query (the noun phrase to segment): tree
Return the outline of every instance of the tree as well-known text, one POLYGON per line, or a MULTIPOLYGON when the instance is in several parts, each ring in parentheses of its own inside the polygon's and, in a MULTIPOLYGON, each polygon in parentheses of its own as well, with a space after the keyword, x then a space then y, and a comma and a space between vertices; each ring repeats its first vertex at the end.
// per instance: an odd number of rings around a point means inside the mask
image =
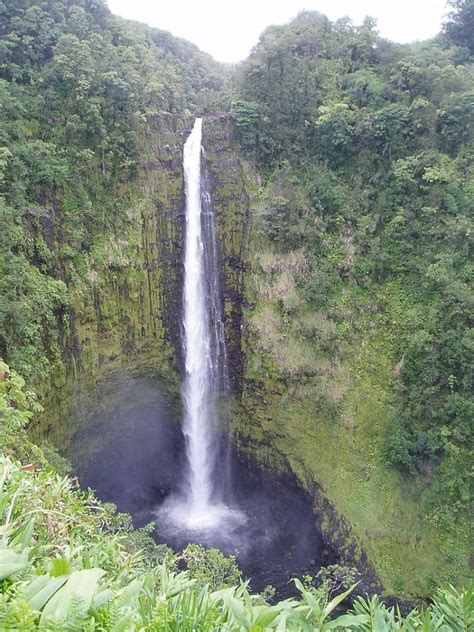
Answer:
POLYGON ((248 151, 255 149, 258 137, 259 107, 257 103, 239 100, 231 104, 231 113, 241 137, 242 148, 248 151))
POLYGON ((449 0, 447 4, 453 8, 448 15, 449 19, 444 26, 444 31, 449 41, 456 45, 468 48, 471 54, 474 54, 474 0, 449 0))

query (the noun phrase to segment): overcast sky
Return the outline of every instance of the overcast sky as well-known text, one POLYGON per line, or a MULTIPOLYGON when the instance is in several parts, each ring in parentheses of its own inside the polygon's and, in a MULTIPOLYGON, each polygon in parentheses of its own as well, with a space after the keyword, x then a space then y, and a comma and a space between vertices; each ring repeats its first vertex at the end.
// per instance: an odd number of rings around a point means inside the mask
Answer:
POLYGON ((446 0, 108 0, 109 8, 115 13, 169 31, 194 43, 220 61, 235 62, 244 59, 258 40, 259 35, 268 25, 285 23, 303 9, 317 10, 325 14, 332 20, 348 15, 358 25, 367 14, 376 18, 381 35, 394 41, 404 43, 431 37, 439 33, 446 9, 446 0))

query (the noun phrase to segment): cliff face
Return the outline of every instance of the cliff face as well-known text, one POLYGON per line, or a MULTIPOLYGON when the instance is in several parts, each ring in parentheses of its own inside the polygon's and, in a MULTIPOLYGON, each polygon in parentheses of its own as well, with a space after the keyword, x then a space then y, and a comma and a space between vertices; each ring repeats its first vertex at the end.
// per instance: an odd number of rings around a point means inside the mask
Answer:
MULTIPOLYGON (((39 439, 47 438, 67 452, 75 432, 84 429, 90 438, 90 420, 96 418, 98 425, 104 414, 117 408, 120 394, 112 384, 133 390, 133 376, 148 374, 155 376, 176 402, 182 362, 180 343, 185 199, 182 166, 183 145, 193 123, 192 119, 178 116, 160 116, 151 120, 143 137, 140 171, 132 190, 124 193, 129 201, 123 229, 103 238, 97 246, 98 253, 89 270, 79 276, 58 258, 57 265, 69 286, 73 301, 62 335, 62 363, 58 363, 54 381, 41 390, 47 410, 31 432, 39 439)), ((249 332, 244 317, 245 307, 255 298, 247 284, 257 270, 254 259, 256 245, 251 233, 250 199, 260 183, 240 155, 229 116, 215 116, 204 119, 203 129, 203 174, 207 180, 216 214, 218 245, 221 262, 225 328, 233 402, 233 423, 239 448, 250 456, 299 479, 312 496, 320 530, 329 546, 336 546, 347 564, 357 564, 372 585, 364 583, 364 590, 378 585, 369 563, 353 535, 349 523, 338 515, 332 504, 327 500, 311 471, 296 468, 290 453, 280 449, 278 424, 274 424, 271 402, 281 395, 283 386, 267 381, 256 391, 252 373, 258 353, 249 343, 249 332), (261 432, 266 434, 262 451, 261 432)), ((89 437, 88 450, 91 454, 96 447, 89 437)), ((52 247, 59 236, 51 234, 52 247)))
MULTIPOLYGON (((443 554, 430 545, 439 539, 435 528, 423 526, 423 514, 415 497, 421 490, 408 490, 400 477, 381 459, 380 439, 388 412, 384 394, 392 371, 382 323, 339 358, 320 345, 334 335, 325 314, 308 311, 298 296, 298 277, 307 274, 304 251, 295 251, 281 257, 272 253, 251 228, 251 204, 260 183, 237 151, 229 117, 206 117, 203 127, 204 167, 216 213, 219 252, 221 263, 225 326, 233 394, 232 419, 236 446, 272 470, 277 469, 295 477, 312 496, 321 531, 328 545, 336 547, 345 563, 358 566, 367 581, 363 589, 381 589, 377 575, 388 592, 409 595, 426 594, 428 572, 419 570, 422 556, 430 572, 439 572, 443 554)), ((172 398, 178 393, 182 362, 180 346, 184 212, 182 149, 194 120, 179 116, 161 116, 151 119, 141 140, 141 162, 137 180, 116 193, 126 215, 121 227, 97 241, 93 258, 79 271, 57 258, 58 276, 67 281, 73 301, 61 334, 62 361, 57 363, 52 382, 41 387, 46 412, 31 432, 38 438, 48 437, 66 451, 81 420, 81 408, 86 400, 95 410, 88 418, 100 417, 104 407, 115 407, 113 389, 102 388, 110 380, 125 384, 128 376, 147 374, 156 375, 172 398)), ((60 239, 61 200, 55 200, 58 221, 44 231, 52 246, 60 239)))
MULTIPOLYGON (((380 439, 389 409, 383 395, 392 371, 382 326, 360 338, 358 349, 348 348, 344 356, 335 355, 327 345, 333 333, 330 322, 322 312, 309 311, 299 296, 299 278, 308 274, 304 250, 275 255, 252 225, 252 206, 256 208, 260 180, 241 157, 229 116, 206 117, 203 126, 204 170, 215 210, 224 305, 225 328, 232 393, 230 420, 236 448, 272 471, 279 470, 294 479, 312 496, 318 530, 328 547, 336 548, 344 564, 357 566, 364 578, 362 590, 380 590, 410 596, 427 593, 427 571, 412 572, 424 562, 432 572, 438 572, 443 552, 435 552, 429 544, 437 539, 435 528, 420 536, 423 515, 414 496, 393 469, 380 458, 380 439)), ((58 268, 69 286, 74 302, 62 334, 62 358, 53 383, 42 388, 46 411, 32 432, 39 439, 47 438, 67 451, 72 445, 74 434, 83 430, 91 435, 90 420, 106 418, 119 406, 119 391, 108 385, 120 384, 132 394, 136 376, 151 375, 170 397, 174 408, 173 419, 179 419, 179 377, 182 370, 181 332, 184 223, 185 204, 182 159, 183 144, 193 124, 192 118, 171 115, 152 118, 141 140, 141 162, 137 180, 116 196, 128 200, 122 227, 99 241, 91 266, 79 275, 58 259, 58 268)), ((104 439, 99 436, 80 458, 88 458, 104 439)))
MULTIPOLYGON (((58 257, 56 263, 57 274, 67 282, 72 298, 72 305, 61 329, 62 360, 56 363, 51 383, 41 385, 39 389, 47 411, 32 430, 32 435, 58 437, 58 420, 68 417, 73 393, 93 389, 96 382, 105 380, 111 372, 155 372, 176 387, 182 367, 180 335, 181 330, 182 272, 185 204, 182 165, 183 145, 194 121, 188 117, 163 115, 150 120, 141 142, 141 161, 137 180, 124 191, 116 192, 122 203, 127 200, 123 225, 112 234, 101 237, 95 247, 94 258, 90 258, 79 272, 58 257)), ((219 249, 222 262, 222 284, 224 300, 225 328, 231 368, 231 380, 234 393, 239 393, 243 372, 241 340, 243 278, 249 233, 249 196, 247 192, 247 175, 242 161, 232 143, 232 133, 229 117, 206 117, 204 124, 205 167, 216 212, 219 249)), ((53 226, 44 229, 53 251, 61 231, 53 226)), ((60 226, 61 200, 54 200, 58 221, 55 225, 60 226)))
POLYGON ((255 175, 250 172, 241 158, 240 153, 233 137, 233 130, 229 116, 207 118, 203 127, 203 140, 205 163, 211 191, 211 195, 216 214, 218 236, 222 266, 222 283, 224 302, 224 315, 232 392, 237 396, 241 396, 244 374, 244 359, 242 351, 243 307, 245 289, 244 286, 250 242, 250 191, 254 185, 255 175))
POLYGON ((116 368, 135 363, 150 363, 160 365, 164 360, 170 369, 176 364, 173 350, 179 350, 179 325, 182 247, 184 198, 182 176, 182 144, 189 121, 184 118, 170 116, 151 121, 143 141, 143 152, 136 192, 127 211, 129 222, 127 233, 110 236, 104 245, 106 263, 101 273, 91 271, 91 284, 75 293, 76 298, 73 309, 73 349, 69 360, 75 380, 82 375, 94 377, 116 368))
POLYGON ((328 309, 309 306, 300 288, 310 273, 304 249, 278 253, 255 229, 247 265, 243 342, 245 365, 242 396, 235 417, 234 439, 239 448, 252 454, 270 469, 289 470, 296 476, 301 486, 312 494, 315 508, 322 521, 321 528, 327 539, 335 545, 346 563, 355 563, 368 577, 372 566, 386 593, 410 598, 430 595, 434 586, 441 580, 460 587, 469 577, 469 537, 467 525, 447 526, 437 519, 428 479, 413 482, 391 465, 385 448, 388 422, 392 413, 390 388, 397 365, 393 330, 373 303, 358 311, 356 299, 346 290, 332 316, 328 309), (347 328, 351 335, 343 338, 340 328, 347 328))

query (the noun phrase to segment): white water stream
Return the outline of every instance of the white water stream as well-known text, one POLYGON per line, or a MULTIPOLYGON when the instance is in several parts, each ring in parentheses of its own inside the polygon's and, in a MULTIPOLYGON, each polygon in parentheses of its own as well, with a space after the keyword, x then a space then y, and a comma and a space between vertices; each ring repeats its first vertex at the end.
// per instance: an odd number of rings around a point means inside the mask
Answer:
POLYGON ((243 515, 224 504, 221 493, 228 475, 225 459, 219 459, 219 451, 222 447, 219 437, 217 399, 225 389, 227 377, 226 355, 221 300, 219 288, 219 271, 215 230, 215 220, 209 193, 203 186, 201 159, 202 119, 198 118, 185 144, 183 163, 186 196, 183 307, 183 347, 185 366, 185 375, 182 387, 182 395, 184 415, 183 424, 186 452, 186 480, 182 496, 168 498, 160 513, 165 513, 171 522, 192 529, 203 530, 212 528, 224 520, 242 520, 243 515))
POLYGON ((215 461, 213 441, 215 418, 214 394, 212 390, 216 359, 212 357, 211 336, 208 309, 209 298, 207 293, 204 262, 204 245, 201 221, 201 151, 202 119, 197 119, 193 129, 184 147, 184 169, 186 200, 186 234, 184 268, 184 313, 183 317, 185 364, 186 375, 183 386, 184 421, 183 429, 186 439, 186 452, 189 470, 189 514, 197 519, 205 519, 212 507, 212 477, 215 461))

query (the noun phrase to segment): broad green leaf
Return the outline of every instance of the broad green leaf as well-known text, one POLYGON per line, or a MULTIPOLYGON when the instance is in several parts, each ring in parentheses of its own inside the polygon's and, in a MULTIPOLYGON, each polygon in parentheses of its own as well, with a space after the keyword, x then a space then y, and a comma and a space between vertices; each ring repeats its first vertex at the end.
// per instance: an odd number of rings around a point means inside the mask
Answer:
POLYGON ((69 575, 71 571, 70 563, 68 559, 64 558, 57 558, 52 560, 51 564, 50 575, 56 577, 65 575, 69 575))
MULTIPOLYGON (((323 609, 319 601, 309 591, 305 590, 303 594, 304 598, 306 601, 312 613, 319 617, 322 615, 323 609)), ((324 620, 325 616, 321 619, 324 620)))
POLYGON ((241 626, 245 628, 243 629, 248 629, 248 622, 243 604, 237 599, 231 596, 227 596, 224 598, 224 602, 228 607, 231 611, 233 616, 237 622, 241 626))
POLYGON ((308 622, 305 617, 302 610, 293 609, 293 610, 289 612, 285 623, 289 625, 282 629, 294 630, 300 632, 315 632, 315 628, 313 624, 308 622))
POLYGON ((235 592, 235 588, 229 587, 231 588, 224 588, 217 591, 215 591, 210 595, 211 599, 211 600, 216 601, 225 600, 225 598, 229 596, 233 596, 235 592))
POLYGON ((25 548, 20 554, 11 549, 7 548, 5 549, 0 549, 0 580, 1 580, 14 575, 28 567, 28 552, 25 548))
POLYGON ((114 597, 113 591, 109 589, 105 589, 94 596, 92 604, 93 608, 98 609, 114 597))
POLYGON ((35 518, 33 517, 26 522, 27 523, 16 530, 10 541, 11 546, 20 546, 23 548, 30 546, 35 524, 35 518))
POLYGON ((375 615, 373 621, 373 625, 375 630, 382 632, 390 632, 390 628, 385 619, 384 615, 384 611, 380 607, 375 611, 375 615))
POLYGON ((59 577, 52 577, 48 575, 44 575, 38 577, 29 584, 24 590, 24 596, 26 600, 34 610, 40 611, 51 597, 63 586, 68 579, 68 576, 64 575, 59 577))
POLYGON ((298 590, 302 593, 304 593, 306 590, 302 583, 299 579, 295 578, 293 581, 298 590))
POLYGON ((353 626, 357 629, 358 626, 369 622, 370 618, 369 615, 357 615, 348 614, 339 616, 335 619, 324 624, 323 630, 332 630, 339 627, 349 627, 353 626))
POLYGON ((69 613, 73 600, 78 597, 81 601, 81 609, 84 613, 88 611, 92 603, 92 600, 97 590, 98 581, 106 572, 100 569, 92 568, 73 572, 68 579, 67 583, 58 591, 52 597, 45 606, 39 623, 42 624, 48 619, 65 620, 69 613))
POLYGON ((286 632, 287 628, 287 621, 290 616, 292 616, 287 612, 281 612, 278 621, 277 629, 276 627, 276 632, 286 632))
POLYGON ((41 575, 35 577, 32 581, 23 588, 23 594, 25 598, 28 602, 41 590, 47 585, 51 578, 50 575, 41 575))
POLYGON ((263 606, 263 610, 257 617, 255 621, 255 626, 260 626, 264 628, 270 625, 277 617, 280 613, 282 608, 278 606, 263 606))
POLYGON ((131 582, 123 589, 118 601, 123 606, 128 605, 139 596, 143 586, 143 582, 137 579, 136 579, 131 582))
POLYGON ((349 589, 333 598, 327 605, 324 610, 324 618, 325 618, 350 594, 358 584, 358 582, 349 588, 349 589))

